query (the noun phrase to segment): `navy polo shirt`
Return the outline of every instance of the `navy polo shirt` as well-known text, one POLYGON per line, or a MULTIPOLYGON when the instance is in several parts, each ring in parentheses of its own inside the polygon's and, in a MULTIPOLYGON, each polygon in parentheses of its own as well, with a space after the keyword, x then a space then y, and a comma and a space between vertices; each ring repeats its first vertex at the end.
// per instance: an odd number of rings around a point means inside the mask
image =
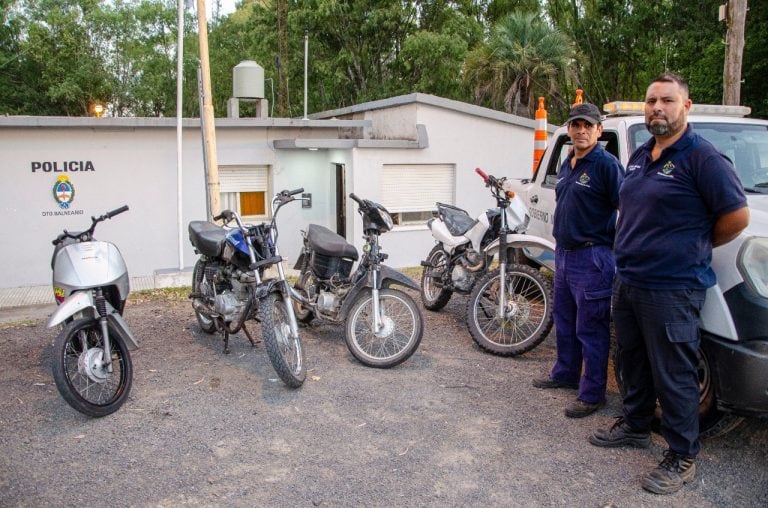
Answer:
POLYGON ((689 125, 681 138, 663 151, 658 160, 652 162, 651 151, 656 141, 652 137, 631 156, 620 192, 620 210, 614 251, 619 279, 627 284, 648 289, 705 289, 714 285, 716 281, 715 272, 710 268, 712 253, 712 236, 715 223, 720 216, 746 206, 746 198, 740 182, 730 161, 709 142, 694 132, 689 125))
POLYGON ((619 199, 619 190, 624 172, 619 161, 598 143, 585 157, 577 160, 575 167, 571 169, 572 151, 566 158, 559 170, 556 188, 556 203, 553 222, 553 234, 558 248, 571 249, 587 243, 598 245, 612 246, 614 241, 616 218, 616 211, 619 199))

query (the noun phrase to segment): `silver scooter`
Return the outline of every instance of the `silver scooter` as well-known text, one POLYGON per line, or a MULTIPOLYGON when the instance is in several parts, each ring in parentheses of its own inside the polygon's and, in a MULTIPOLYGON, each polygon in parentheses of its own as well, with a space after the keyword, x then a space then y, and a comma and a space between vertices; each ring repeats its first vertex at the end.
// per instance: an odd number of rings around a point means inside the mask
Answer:
POLYGON ((138 345, 122 316, 129 291, 129 278, 126 265, 117 247, 112 243, 95 240, 93 234, 97 224, 128 210, 127 205, 97 217, 91 217, 92 225, 84 232, 63 232, 53 242, 55 247, 52 259, 54 295, 59 306, 46 323, 48 328, 64 324, 55 340, 53 350, 53 376, 58 390, 68 404, 82 413, 94 417, 106 416, 118 410, 128 397, 131 388, 133 372, 130 351, 137 349, 138 345))

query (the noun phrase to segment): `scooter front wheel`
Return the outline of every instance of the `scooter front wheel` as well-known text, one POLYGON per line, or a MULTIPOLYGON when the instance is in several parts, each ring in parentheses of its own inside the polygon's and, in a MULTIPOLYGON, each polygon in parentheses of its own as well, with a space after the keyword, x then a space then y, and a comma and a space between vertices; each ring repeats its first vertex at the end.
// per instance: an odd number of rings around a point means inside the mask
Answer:
POLYGON ((469 330, 476 343, 485 350, 500 356, 516 356, 531 350, 543 341, 549 333, 553 324, 551 286, 548 281, 540 271, 523 265, 507 265, 505 276, 505 295, 500 295, 501 279, 499 270, 491 271, 477 282, 471 294, 468 304, 467 313, 469 330), (505 299, 502 307, 499 302, 501 297, 505 299))
POLYGON ((117 411, 127 399, 131 388, 133 371, 130 353, 119 330, 108 324, 108 330, 111 348, 111 362, 106 362, 104 355, 104 339, 99 321, 91 318, 74 320, 67 324, 55 339, 54 346, 53 377, 60 394, 70 406, 82 413, 92 417, 102 417, 117 411))
POLYGON ((285 301, 282 294, 278 292, 272 292, 259 303, 262 310, 262 328, 263 338, 269 358, 277 374, 288 387, 297 388, 301 386, 305 380, 306 376, 305 356, 301 341, 299 337, 294 338, 291 333, 288 314, 288 306, 292 304, 285 301))
POLYGON ((387 368, 395 366, 408 359, 418 349, 423 333, 423 319, 418 307, 410 296, 399 290, 386 288, 379 291, 379 303, 381 318, 381 326, 379 330, 374 330, 373 298, 370 290, 360 294, 350 310, 346 324, 346 342, 349 350, 359 361, 368 366, 379 368, 387 368))

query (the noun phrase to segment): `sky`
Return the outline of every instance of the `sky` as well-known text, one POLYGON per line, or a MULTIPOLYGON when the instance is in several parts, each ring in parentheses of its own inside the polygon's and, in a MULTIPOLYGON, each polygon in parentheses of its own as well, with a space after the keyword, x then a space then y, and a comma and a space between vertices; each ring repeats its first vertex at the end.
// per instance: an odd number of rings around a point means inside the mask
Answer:
MULTIPOLYGON (((235 5, 237 0, 220 0, 221 7, 220 14, 223 16, 231 13, 235 11, 235 5)), ((209 19, 212 17, 213 8, 217 0, 205 0, 206 5, 207 15, 209 19)))

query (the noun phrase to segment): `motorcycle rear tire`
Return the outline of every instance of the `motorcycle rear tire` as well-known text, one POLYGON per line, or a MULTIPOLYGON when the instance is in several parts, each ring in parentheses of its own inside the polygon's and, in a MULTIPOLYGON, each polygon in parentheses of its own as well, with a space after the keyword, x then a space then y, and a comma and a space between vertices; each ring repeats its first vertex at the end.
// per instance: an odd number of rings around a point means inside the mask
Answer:
POLYGON ((294 339, 291 335, 288 314, 288 309, 282 293, 275 291, 266 296, 259 304, 262 311, 262 330, 263 338, 270 361, 281 380, 290 388, 299 388, 305 380, 306 374, 305 356, 300 337, 294 339))
MULTIPOLYGON (((194 266, 192 278, 192 292, 195 294, 199 293, 205 276, 205 262, 199 259, 194 266)), ((216 330, 216 324, 214 320, 195 310, 195 315, 198 323, 203 332, 210 334, 214 333, 216 330)), ((205 287, 210 287, 211 282, 207 282, 205 287)), ((209 296, 213 297, 213 294, 205 296, 209 296)))
POLYGON ((368 290, 361 293, 350 309, 346 323, 346 332, 345 336, 347 347, 354 357, 367 366, 378 368, 388 368, 393 367, 407 360, 417 349, 421 341, 423 333, 423 318, 417 305, 409 295, 397 289, 386 288, 379 291, 379 297, 385 322, 383 332, 378 335, 372 331, 373 315, 373 306, 372 291, 368 290))
MULTIPOLYGON (((306 324, 310 323, 314 319, 315 315, 313 311, 309 307, 294 299, 293 300, 294 311, 297 321, 306 324)), ((295 290, 305 296, 309 293, 306 288, 313 286, 313 276, 309 269, 305 269, 300 275, 298 280, 293 286, 295 290)))
POLYGON ((52 368, 54 381, 60 394, 69 405, 81 413, 93 417, 102 417, 117 411, 127 399, 131 389, 133 373, 131 356, 120 331, 108 323, 108 330, 112 353, 112 373, 106 373, 87 360, 96 360, 100 349, 103 353, 103 338, 100 322, 92 317, 69 322, 56 337, 53 348, 54 356, 52 368), (82 354, 81 338, 86 340, 91 354, 82 354))
POLYGON ((443 308, 449 301, 452 295, 452 291, 447 288, 436 288, 434 282, 434 277, 427 277, 428 271, 439 270, 433 266, 440 266, 444 272, 448 267, 448 255, 444 250, 442 244, 437 244, 430 252, 427 257, 427 262, 434 267, 423 267, 421 278, 421 287, 420 291, 422 303, 426 309, 433 311, 437 311, 443 308))
POLYGON ((497 318, 498 300, 498 292, 500 273, 498 269, 488 273, 477 282, 471 294, 467 308, 468 328, 474 340, 482 349, 500 356, 517 356, 529 351, 545 340, 553 325, 551 285, 548 280, 539 270, 523 265, 512 264, 507 266, 505 285, 508 295, 507 311, 503 319, 497 318))

